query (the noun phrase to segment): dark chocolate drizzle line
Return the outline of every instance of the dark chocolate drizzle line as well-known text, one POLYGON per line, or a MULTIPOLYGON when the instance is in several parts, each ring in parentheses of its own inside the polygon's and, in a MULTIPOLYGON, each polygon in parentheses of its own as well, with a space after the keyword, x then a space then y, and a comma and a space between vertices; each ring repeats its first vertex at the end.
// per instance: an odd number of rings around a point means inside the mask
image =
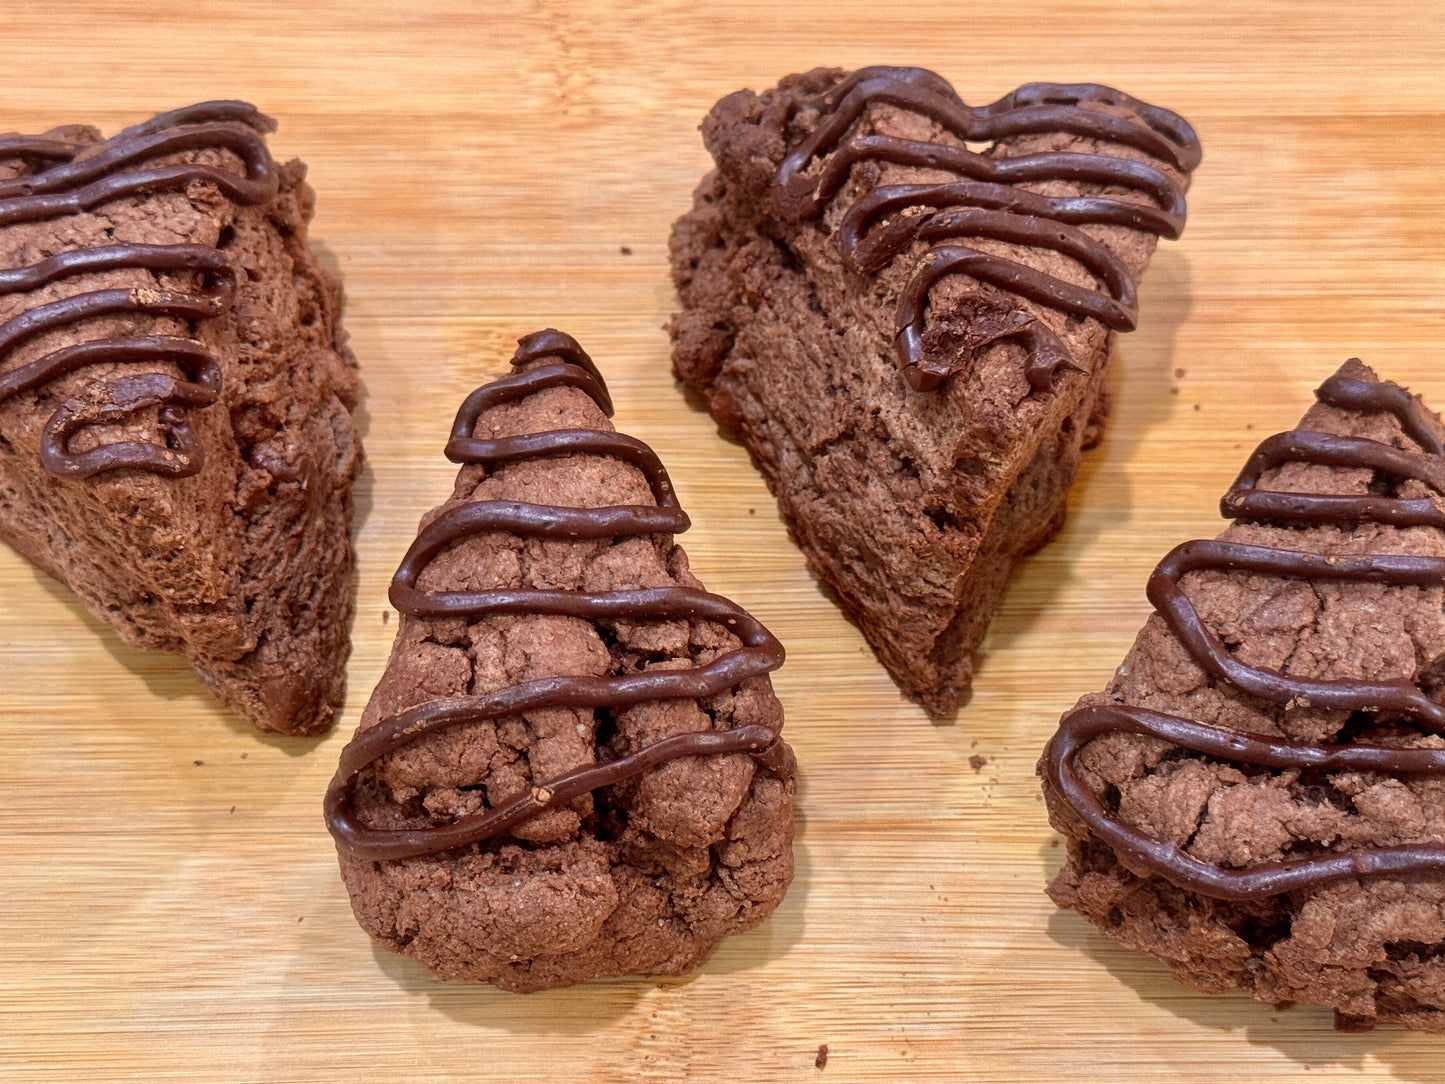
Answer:
MULTIPOLYGON (((1260 899, 1345 877, 1445 870, 1445 846, 1422 845, 1370 848, 1302 860, 1263 863, 1237 870, 1199 861, 1169 843, 1154 840, 1110 815, 1074 772, 1073 756, 1097 736, 1116 731, 1150 735, 1193 751, 1242 764, 1278 769, 1363 770, 1399 774, 1445 775, 1445 750, 1403 749, 1368 745, 1320 746, 1234 732, 1127 705, 1100 705, 1075 710, 1064 717, 1042 760, 1046 777, 1091 828, 1134 868, 1147 870, 1203 895, 1236 901, 1260 899)), ((1204 625, 1178 583, 1191 570, 1244 571, 1288 577, 1427 587, 1445 586, 1445 559, 1402 555, 1326 555, 1202 539, 1184 543, 1165 557, 1149 580, 1148 597, 1196 663, 1219 682, 1279 705, 1405 715, 1445 734, 1445 707, 1410 681, 1328 681, 1291 677, 1274 670, 1240 664, 1204 625)), ((1263 471, 1287 461, 1373 469, 1426 482, 1438 491, 1445 472, 1441 443, 1418 402, 1397 385, 1362 381, 1335 375, 1316 392, 1321 401, 1344 410, 1392 413, 1423 452, 1414 454, 1377 441, 1297 430, 1263 441, 1222 503, 1226 516, 1324 524, 1372 521, 1403 526, 1441 526, 1439 510, 1431 501, 1261 491, 1256 488, 1263 471)))
POLYGON ((1263 899, 1299 889, 1309 889, 1342 877, 1445 871, 1445 846, 1411 845, 1375 848, 1283 862, 1266 862, 1236 871, 1197 860, 1173 844, 1156 840, 1128 827, 1110 814, 1073 770, 1074 755, 1093 738, 1115 731, 1148 735, 1208 756, 1274 769, 1307 768, 1329 771, 1372 771, 1395 774, 1445 775, 1445 750, 1403 749, 1367 745, 1319 746, 1231 732, 1138 707, 1106 704, 1070 712, 1051 742, 1043 763, 1048 780, 1089 825, 1091 831, 1122 857, 1131 868, 1149 870, 1176 884, 1213 898, 1238 902, 1263 899))
POLYGON ((1434 702, 1412 683, 1313 680, 1288 676, 1267 668, 1246 666, 1235 659, 1218 638, 1206 629, 1178 582, 1184 573, 1195 570, 1244 571, 1294 578, 1376 583, 1391 586, 1445 586, 1445 559, 1394 555, 1330 556, 1213 540, 1184 542, 1165 557, 1148 581, 1147 596, 1194 660, 1213 677, 1242 691, 1276 703, 1298 702, 1310 707, 1409 713, 1445 733, 1445 707, 1434 702))
MULTIPOLYGON (((236 204, 257 205, 269 202, 278 192, 279 178, 262 136, 274 125, 247 103, 221 101, 204 103, 160 115, 117 135, 87 157, 75 158, 85 147, 36 137, 0 136, 0 159, 31 159, 41 163, 36 173, 0 182, 0 227, 73 215, 118 199, 184 189, 195 181, 210 182, 236 204), (232 150, 244 164, 244 174, 196 163, 147 165, 166 155, 209 148, 232 150)), ((0 402, 86 366, 106 363, 145 366, 168 363, 182 370, 183 379, 156 372, 94 380, 84 398, 69 399, 56 409, 44 428, 39 456, 48 470, 59 477, 80 478, 127 467, 178 478, 197 473, 204 464, 187 413, 218 401, 222 377, 215 359, 194 339, 176 336, 122 335, 68 346, 0 375, 0 402), (147 407, 158 407, 159 442, 119 440, 77 454, 70 450, 70 440, 86 427, 119 422, 147 407)), ((126 269, 194 273, 201 283, 193 292, 141 287, 105 289, 79 293, 23 311, 0 325, 0 359, 37 336, 104 315, 141 315, 201 322, 230 309, 238 276, 220 251, 205 245, 120 243, 58 253, 33 265, 0 269, 0 295, 23 293, 78 275, 126 269)))
POLYGON ((1294 431, 1269 438, 1260 445, 1220 504, 1224 517, 1344 523, 1371 521, 1400 526, 1445 526, 1445 446, 1433 431, 1420 404, 1398 385, 1355 380, 1335 373, 1316 393, 1322 401, 1342 409, 1391 413, 1408 436, 1425 451, 1412 453, 1380 442, 1323 433, 1294 431), (1341 467, 1363 467, 1425 483, 1441 497, 1440 501, 1423 498, 1354 497, 1323 494, 1289 493, 1257 490, 1258 481, 1263 472, 1290 460, 1341 467))
MULTIPOLYGON (((1162 171, 1148 164, 1101 154, 1052 151, 996 160, 963 148, 877 135, 849 136, 870 102, 885 102, 929 118, 962 141, 991 141, 1034 133, 1059 132, 1131 146, 1188 173, 1200 160, 1199 144, 1190 126, 1175 114, 1097 84, 1030 84, 985 107, 968 107, 942 78, 921 68, 864 68, 798 109, 816 109, 822 118, 812 133, 783 159, 773 197, 781 217, 795 221, 819 216, 848 179, 852 166, 866 159, 947 171, 964 179, 952 183, 880 186, 856 201, 844 215, 838 233, 845 262, 859 273, 873 273, 918 239, 933 243, 898 302, 896 330, 899 359, 906 382, 916 390, 934 390, 960 366, 955 359, 930 359, 922 343, 929 290, 945 274, 965 274, 1057 310, 1096 319, 1115 331, 1133 330, 1137 320, 1136 285, 1127 267, 1107 248, 1076 227, 1085 224, 1119 225, 1174 239, 1182 231, 1185 213, 1184 189, 1162 171), (1101 282, 1101 288, 1083 288, 1022 263, 952 242, 973 237, 1053 250, 1078 262, 1101 282), (1147 204, 1108 196, 1046 197, 1011 186, 1059 180, 1125 187, 1153 201, 1147 204), (1144 123, 1083 107, 1085 102, 1130 108, 1144 123), (803 175, 814 158, 829 157, 814 177, 803 175)), ((1019 309, 1017 320, 1003 321, 975 346, 1012 337, 1028 352, 1025 374, 1033 390, 1050 391, 1063 368, 1076 368, 1055 332, 1019 309)))
POLYGON ((474 621, 491 614, 549 614, 591 619, 711 620, 724 626, 740 640, 743 647, 699 667, 607 677, 567 675, 535 680, 481 695, 432 701, 386 719, 357 735, 344 751, 324 802, 327 825, 339 846, 369 861, 413 857, 470 845, 506 833, 527 819, 593 790, 615 784, 677 757, 747 752, 765 769, 786 777, 793 772, 792 753, 773 730, 759 726, 672 736, 612 761, 575 769, 493 809, 445 824, 398 831, 364 825, 354 807, 355 790, 365 770, 381 758, 438 730, 552 707, 621 708, 651 700, 710 697, 780 666, 783 647, 756 619, 725 598, 695 589, 676 587, 588 593, 556 590, 424 591, 416 583, 429 561, 454 541, 490 531, 506 531, 526 537, 597 539, 681 532, 689 525, 660 461, 645 444, 620 434, 591 430, 561 430, 488 440, 470 436, 482 412, 551 387, 568 386, 584 391, 610 416, 611 407, 601 375, 574 339, 550 329, 522 339, 512 365, 528 369, 477 389, 460 408, 446 454, 456 462, 493 465, 530 457, 580 452, 617 456, 640 468, 647 478, 658 505, 570 508, 485 500, 449 509, 422 529, 393 578, 390 599, 400 612, 422 618, 450 617, 474 621))

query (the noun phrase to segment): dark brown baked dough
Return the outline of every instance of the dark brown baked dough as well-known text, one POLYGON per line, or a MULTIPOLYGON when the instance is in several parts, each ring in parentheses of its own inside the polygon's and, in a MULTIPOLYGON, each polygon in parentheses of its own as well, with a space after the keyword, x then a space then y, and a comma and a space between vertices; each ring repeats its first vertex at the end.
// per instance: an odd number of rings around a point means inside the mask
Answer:
POLYGON ((351 485, 359 470, 360 444, 351 419, 357 392, 356 364, 339 323, 340 284, 317 265, 305 236, 314 198, 300 161, 276 167, 263 145, 272 122, 244 103, 217 102, 176 110, 105 140, 92 128, 72 125, 37 137, 0 136, 0 538, 78 594, 92 612, 134 645, 183 654, 222 701, 261 730, 308 734, 327 729, 342 701, 352 605, 351 485))
POLYGON ((1162 235, 1183 227, 1183 189, 1199 152, 1193 134, 1180 118, 1102 87, 1024 87, 996 105, 970 111, 939 76, 919 69, 879 69, 821 70, 788 77, 761 96, 744 90, 720 100, 701 128, 716 165, 671 236, 673 275, 684 310, 672 322, 675 373, 750 451, 801 548, 903 690, 936 716, 951 712, 972 678, 973 656, 1014 564, 1059 529, 1081 449, 1096 441, 1107 410, 1105 384, 1111 329, 1133 326, 1133 285, 1162 235), (863 107, 848 130, 798 159, 799 148, 859 98, 863 107), (1127 184, 1100 184, 1096 169, 1118 173, 1127 184), (970 155, 960 129, 988 148, 970 155), (926 277, 945 265, 954 269, 928 286, 926 277), (1087 132, 1093 122, 1110 129, 1109 139, 1087 132))
POLYGON ((1310 1002, 1335 1008, 1340 1025, 1355 1028, 1390 1019, 1422 1030, 1445 1031, 1445 621, 1445 465, 1440 418, 1354 360, 1328 381, 1296 431, 1266 440, 1223 502, 1225 514, 1239 519, 1213 542, 1187 542, 1165 559, 1149 584, 1156 609, 1107 688, 1067 714, 1040 764, 1052 822, 1068 839, 1068 860, 1048 890, 1059 905, 1077 910, 1117 942, 1161 958, 1179 979, 1209 992, 1240 988, 1269 1003, 1310 1002))
POLYGON ((778 735, 784 719, 766 672, 782 662, 781 646, 754 620, 725 600, 702 592, 671 532, 687 526, 659 462, 645 445, 613 432, 605 387, 576 341, 551 330, 522 339, 514 375, 479 389, 461 409, 447 455, 463 463, 452 498, 430 514, 393 583, 392 599, 403 612, 393 653, 327 794, 326 811, 357 920, 381 945, 415 958, 438 975, 526 992, 621 974, 678 974, 699 965, 721 938, 761 922, 781 900, 792 877, 792 756, 778 735))

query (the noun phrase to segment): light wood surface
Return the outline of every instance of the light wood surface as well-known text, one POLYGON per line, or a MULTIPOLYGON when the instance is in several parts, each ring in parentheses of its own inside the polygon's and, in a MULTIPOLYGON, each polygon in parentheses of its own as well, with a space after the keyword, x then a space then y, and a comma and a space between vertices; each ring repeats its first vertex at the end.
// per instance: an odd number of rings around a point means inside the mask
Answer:
POLYGON ((366 384, 359 592, 347 713, 324 740, 259 739, 215 705, 181 661, 131 650, 8 549, 0 554, 0 1078, 19 1081, 868 1080, 1438 1080, 1445 1040, 1385 1028, 1368 1035, 1335 1034, 1328 1012, 1196 994, 1049 903, 1041 890, 1062 856, 1044 815, 1033 766, 1061 711, 1106 680, 1146 614, 1144 577, 1170 545, 1219 530, 1215 501, 1259 438, 1292 425, 1322 378, 1353 354, 1444 406, 1445 219, 1438 208, 1445 149, 1445 10, 1440 3, 959 3, 808 0, 751 3, 200 0, 9 0, 0 7, 0 130, 35 131, 78 120, 112 131, 166 108, 210 97, 245 97, 279 119, 274 151, 307 160, 318 203, 312 235, 346 279, 348 325, 366 384), (905 702, 805 569, 748 459, 673 387, 663 326, 675 304, 666 269, 667 230, 708 165, 695 125, 720 95, 819 64, 929 65, 979 103, 1032 79, 1103 81, 1186 114, 1205 143, 1183 240, 1163 245, 1143 284, 1141 329, 1118 342, 1113 425, 1086 464, 1064 534, 1020 570, 989 636, 971 702, 943 726, 905 702), (422 513, 445 496, 454 470, 439 453, 459 398, 503 365, 517 335, 551 324, 579 337, 614 387, 618 426, 658 448, 696 525, 684 541, 700 576, 768 622, 791 652, 776 681, 801 766, 796 881, 776 915, 685 979, 611 981, 527 997, 437 983, 411 962, 374 950, 352 919, 319 811, 320 796, 390 648, 385 586, 422 513))

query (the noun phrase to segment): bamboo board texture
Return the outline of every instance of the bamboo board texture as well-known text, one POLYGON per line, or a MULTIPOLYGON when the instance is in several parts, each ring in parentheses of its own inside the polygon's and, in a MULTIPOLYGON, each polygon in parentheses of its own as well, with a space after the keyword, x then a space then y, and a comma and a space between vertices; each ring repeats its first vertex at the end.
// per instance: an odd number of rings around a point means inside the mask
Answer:
POLYGON ((1365 1035, 1333 1032, 1329 1012, 1197 994, 1049 903, 1041 890, 1062 859, 1040 799, 1033 765, 1062 711, 1106 680, 1148 611, 1143 580, 1172 544, 1218 532, 1216 501, 1258 439, 1294 424, 1322 378, 1353 354, 1444 407, 1445 220, 1437 210, 1445 152, 1445 10, 1439 2, 1013 3, 975 11, 938 0, 805 0, 741 3, 400 0, 217 3, 174 0, 11 0, 0 7, 0 130, 32 132, 79 120, 111 132, 166 108, 209 97, 246 97, 277 118, 276 157, 304 157, 318 198, 313 237, 346 279, 348 325, 365 381, 359 596, 347 709, 335 732, 319 740, 259 739, 213 702, 181 661, 127 648, 57 586, 6 549, 0 551, 0 1075, 5 1080, 971 1080, 1084 1081, 1437 1080, 1443 1040, 1387 1028, 1365 1035), (951 724, 933 724, 897 691, 807 571, 745 455, 679 394, 669 375, 667 230, 709 164, 695 127, 718 96, 817 65, 925 64, 979 103, 1030 80, 1102 81, 1184 113, 1205 143, 1183 240, 1163 244, 1142 286, 1141 328, 1117 343, 1114 417, 1103 445, 1088 456, 1064 533, 1019 570, 986 643, 972 699, 951 724), (517 336, 548 325, 573 332, 599 361, 615 392, 618 426, 657 447, 696 525, 684 541, 703 580, 757 613, 789 647, 777 684, 801 766, 796 883, 775 916, 683 979, 610 981, 525 997, 436 982, 412 962, 374 950, 352 919, 319 811, 320 796, 390 649, 386 584, 422 513, 450 491, 442 439, 461 396, 503 367, 517 336))

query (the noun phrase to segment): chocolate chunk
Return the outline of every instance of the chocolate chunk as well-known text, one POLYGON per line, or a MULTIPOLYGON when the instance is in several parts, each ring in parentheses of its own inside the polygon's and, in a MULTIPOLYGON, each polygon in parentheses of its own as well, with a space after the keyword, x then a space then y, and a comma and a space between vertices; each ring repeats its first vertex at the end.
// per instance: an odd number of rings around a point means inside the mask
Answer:
POLYGON ((1096 441, 1108 407, 1105 384, 1111 332, 1134 327, 1137 283, 1159 236, 1176 237, 1184 223, 1184 187, 1200 153, 1193 132, 1178 116, 1099 85, 1027 85, 988 107, 969 108, 939 76, 917 68, 868 68, 851 74, 825 69, 789 77, 762 95, 743 90, 720 101, 702 124, 704 139, 717 164, 671 235, 673 273, 684 310, 672 322, 675 373, 705 398, 715 419, 748 446, 803 551, 903 690, 936 715, 951 713, 972 678, 972 658, 1016 560, 1043 544, 1059 527, 1081 450, 1096 441))
POLYGON ((1422 1030, 1445 1031, 1445 559, 1445 426, 1416 399, 1353 359, 1323 385, 1299 428, 1261 443, 1221 505, 1235 521, 1216 540, 1186 542, 1167 555, 1148 583, 1156 610, 1104 692, 1084 697, 1063 720, 1040 765, 1052 822, 1068 839, 1068 860, 1048 890, 1058 904, 1076 909, 1118 942, 1162 958, 1179 979, 1207 991, 1241 988, 1266 1003, 1307 1002, 1329 1006, 1357 1028, 1384 1019, 1422 1030))
POLYGON ((327 794, 326 811, 357 920, 383 946, 410 955, 443 978, 491 982, 507 990, 531 991, 619 974, 679 974, 698 965, 723 936, 754 926, 775 908, 792 878, 793 759, 779 736, 783 716, 766 674, 782 663, 782 647, 756 620, 727 600, 703 591, 671 535, 689 526, 661 463, 646 445, 612 430, 607 390, 591 361, 571 337, 547 330, 521 340, 513 375, 477 389, 459 412, 446 454, 463 465, 451 500, 429 514, 393 581, 391 598, 402 614, 393 653, 327 794))
POLYGON ((360 445, 350 417, 357 395, 356 365, 339 324, 340 285, 319 267, 305 236, 313 200, 301 162, 275 165, 264 142, 274 123, 243 102, 209 102, 163 114, 104 141, 94 129, 73 125, 41 136, 0 136, 0 538, 76 592, 94 613, 134 645, 183 654, 222 701, 262 730, 309 734, 329 727, 343 697, 352 603, 351 484, 359 470, 360 445))

